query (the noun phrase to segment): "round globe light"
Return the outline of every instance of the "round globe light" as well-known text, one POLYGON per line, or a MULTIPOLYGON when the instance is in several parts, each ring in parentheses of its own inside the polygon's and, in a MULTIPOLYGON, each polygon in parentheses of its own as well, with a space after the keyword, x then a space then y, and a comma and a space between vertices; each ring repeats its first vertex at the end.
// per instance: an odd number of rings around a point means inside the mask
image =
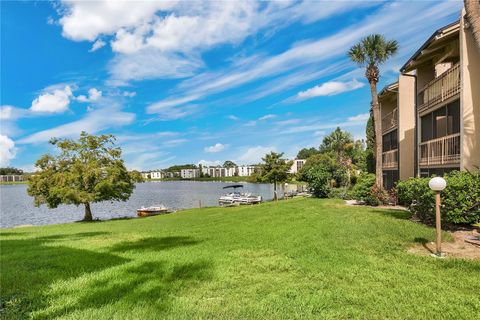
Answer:
POLYGON ((438 192, 444 190, 447 184, 445 180, 446 179, 444 179, 440 177, 433 177, 429 182, 429 186, 433 191, 437 191, 438 192))

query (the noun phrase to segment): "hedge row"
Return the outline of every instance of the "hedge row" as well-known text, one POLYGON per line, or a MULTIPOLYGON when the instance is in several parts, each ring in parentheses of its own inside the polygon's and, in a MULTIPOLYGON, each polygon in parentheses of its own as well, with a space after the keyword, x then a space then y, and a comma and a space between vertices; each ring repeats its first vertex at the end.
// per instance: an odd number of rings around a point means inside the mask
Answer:
MULTIPOLYGON (((441 195, 442 199, 441 213, 443 222, 451 224, 474 224, 480 222, 480 172, 473 173, 462 171, 454 171, 443 177, 447 182, 447 186, 441 195)), ((411 178, 408 180, 398 182, 397 187, 398 202, 408 207, 411 212, 423 222, 430 223, 435 220, 435 194, 428 186, 429 178, 411 178)))

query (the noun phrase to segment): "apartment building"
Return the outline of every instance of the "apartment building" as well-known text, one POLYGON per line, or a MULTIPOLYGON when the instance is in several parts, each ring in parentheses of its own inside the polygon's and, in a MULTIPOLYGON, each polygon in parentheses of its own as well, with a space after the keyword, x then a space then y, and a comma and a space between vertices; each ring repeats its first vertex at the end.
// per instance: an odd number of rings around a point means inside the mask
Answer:
POLYGON ((237 168, 238 176, 251 176, 255 171, 255 166, 238 166, 237 168))
POLYGON ((200 177, 200 170, 198 169, 181 169, 180 174, 181 178, 184 179, 192 179, 200 177))
POLYGON ((379 92, 379 100, 382 122, 382 166, 384 187, 388 189, 394 186, 395 182, 417 176, 424 177, 443 174, 453 170, 474 170, 480 166, 480 51, 476 46, 470 29, 466 26, 463 10, 461 19, 438 30, 424 43, 402 67, 398 82, 386 86, 379 92))
POLYGON ((416 122, 416 153, 415 170, 417 176, 441 175, 453 170, 475 170, 480 164, 480 50, 476 46, 471 31, 466 25, 463 11, 460 20, 437 30, 404 65, 401 69, 402 74, 410 73, 415 75, 416 106, 415 110, 416 122))
POLYGON ((303 166, 306 162, 306 160, 302 159, 294 159, 291 167, 287 173, 294 174, 298 173, 303 166))

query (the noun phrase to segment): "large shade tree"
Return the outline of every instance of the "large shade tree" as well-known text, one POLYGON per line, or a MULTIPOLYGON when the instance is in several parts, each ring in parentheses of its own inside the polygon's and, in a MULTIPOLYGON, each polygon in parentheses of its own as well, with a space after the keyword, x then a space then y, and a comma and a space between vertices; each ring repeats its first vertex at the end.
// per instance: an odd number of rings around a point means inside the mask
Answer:
POLYGON ((317 149, 313 147, 309 148, 304 148, 299 151, 296 158, 299 159, 307 159, 312 156, 320 153, 321 152, 317 149))
POLYGON ((398 43, 394 40, 386 40, 383 35, 375 34, 374 35, 370 35, 363 39, 349 50, 348 54, 351 60, 360 66, 365 68, 365 75, 370 85, 373 115, 375 129, 376 145, 375 151, 376 157, 376 184, 378 188, 383 188, 382 179, 382 142, 381 119, 380 107, 378 101, 377 86, 380 76, 380 71, 379 66, 386 61, 398 51, 398 43))
POLYGON ((224 168, 233 168, 237 166, 235 162, 234 164, 234 162, 230 160, 226 160, 223 165, 224 168))
POLYGON ((115 146, 115 138, 111 135, 94 136, 82 131, 79 140, 63 139, 53 139, 49 142, 58 149, 58 153, 54 155, 44 155, 36 162, 36 166, 39 170, 29 181, 28 194, 34 197, 35 206, 45 204, 50 208, 55 208, 62 204, 83 205, 85 210, 84 220, 92 221, 91 203, 110 200, 123 201, 128 200, 133 191, 136 182, 141 180, 141 176, 136 172, 132 174, 128 172, 121 157, 121 149, 115 146))
POLYGON ((464 4, 466 13, 466 18, 468 22, 469 26, 469 27, 472 31, 472 34, 475 40, 478 49, 480 50, 480 0, 464 0, 464 4))
POLYGON ((293 161, 288 161, 282 158, 285 153, 270 152, 272 153, 267 154, 262 159, 264 163, 261 166, 261 180, 268 182, 273 183, 274 187, 274 200, 277 200, 278 197, 277 192, 277 183, 284 182, 288 179, 288 172, 292 165, 293 161))

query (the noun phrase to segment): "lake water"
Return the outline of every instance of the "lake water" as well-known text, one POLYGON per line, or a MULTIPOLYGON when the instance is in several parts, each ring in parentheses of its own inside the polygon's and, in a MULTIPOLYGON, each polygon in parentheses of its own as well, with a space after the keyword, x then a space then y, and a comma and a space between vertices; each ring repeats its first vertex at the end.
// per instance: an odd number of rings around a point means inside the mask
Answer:
MULTIPOLYGON (((123 217, 136 217, 136 209, 141 207, 154 205, 162 203, 171 208, 182 209, 199 207, 199 202, 204 206, 218 206, 218 197, 224 193, 223 187, 232 183, 217 182, 174 181, 166 181, 162 182, 148 182, 137 184, 133 194, 127 202, 104 202, 92 204, 92 211, 94 218, 104 220, 123 217)), ((0 227, 5 228, 23 225, 42 225, 72 222, 82 220, 84 213, 84 206, 63 205, 51 210, 43 205, 37 208, 33 204, 33 198, 26 193, 27 185, 23 184, 16 185, 0 185, 0 227)), ((273 196, 273 185, 267 184, 256 184, 242 183, 245 191, 251 192, 262 196, 264 200, 271 200, 273 196)))

